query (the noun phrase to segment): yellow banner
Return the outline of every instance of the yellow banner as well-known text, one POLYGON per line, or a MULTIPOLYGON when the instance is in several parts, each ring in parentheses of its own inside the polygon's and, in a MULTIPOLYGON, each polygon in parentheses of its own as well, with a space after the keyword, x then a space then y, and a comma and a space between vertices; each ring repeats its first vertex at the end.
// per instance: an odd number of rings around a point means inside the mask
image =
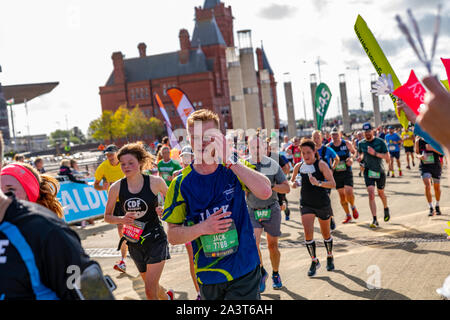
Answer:
MULTIPOLYGON (((394 86, 394 90, 401 86, 401 84, 382 50, 377 41, 364 20, 360 15, 358 15, 354 28, 356 34, 363 48, 368 56, 374 67, 379 76, 382 74, 386 75, 391 74, 394 86)), ((403 128, 407 129, 409 121, 403 111, 399 116, 396 102, 397 98, 391 94, 390 96, 394 105, 397 117, 403 128)))

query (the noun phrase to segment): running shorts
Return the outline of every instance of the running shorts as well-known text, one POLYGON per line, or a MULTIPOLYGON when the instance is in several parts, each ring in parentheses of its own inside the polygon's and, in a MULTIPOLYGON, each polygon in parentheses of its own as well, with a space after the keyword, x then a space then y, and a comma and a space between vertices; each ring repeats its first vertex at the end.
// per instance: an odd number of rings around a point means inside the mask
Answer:
POLYGON ((441 166, 436 165, 428 168, 419 170, 421 171, 422 180, 423 179, 428 178, 432 178, 434 183, 439 183, 441 178, 442 170, 441 166))
POLYGON ((333 216, 333 211, 331 205, 330 206, 321 208, 315 208, 304 206, 300 206, 301 215, 310 214, 315 214, 317 218, 321 219, 322 220, 327 220, 333 216))
POLYGON ((140 273, 146 272, 148 264, 154 264, 170 259, 169 247, 166 234, 163 229, 159 231, 163 233, 161 234, 155 239, 153 235, 147 237, 143 243, 128 243, 128 249, 131 257, 140 273))
POLYGON ((391 157, 398 159, 400 158, 400 152, 398 151, 393 152, 389 151, 391 157))
POLYGON ((414 148, 413 146, 409 147, 406 147, 405 145, 404 150, 405 148, 405 153, 414 153, 414 148))
POLYGON ((346 170, 348 171, 340 172, 334 172, 333 175, 334 179, 336 183, 336 189, 340 189, 345 187, 343 186, 348 186, 353 187, 353 172, 350 170, 346 170))
POLYGON ((364 178, 366 186, 367 187, 376 185, 377 189, 379 189, 381 190, 385 188, 386 180, 386 175, 383 169, 380 173, 380 178, 376 179, 370 178, 368 176, 368 169, 365 169, 364 172, 364 178))
POLYGON ((201 297, 202 300, 261 300, 260 291, 261 267, 258 265, 254 270, 243 276, 225 283, 213 284, 199 284, 201 297))
MULTIPOLYGON (((249 207, 248 206, 248 210, 250 217, 251 222, 254 229, 258 229, 263 228, 265 232, 266 232, 273 237, 277 237, 281 236, 281 209, 278 201, 267 208, 271 208, 271 215, 269 220, 261 221, 256 220, 254 210, 256 210, 249 207)), ((265 209, 264 207, 260 209, 265 209)))

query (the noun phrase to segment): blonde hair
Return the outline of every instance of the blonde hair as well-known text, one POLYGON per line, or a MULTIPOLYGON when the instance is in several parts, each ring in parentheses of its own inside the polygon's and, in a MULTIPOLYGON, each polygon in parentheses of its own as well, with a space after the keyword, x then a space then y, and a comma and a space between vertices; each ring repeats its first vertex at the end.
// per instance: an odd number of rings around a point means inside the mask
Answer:
POLYGON ((36 203, 41 205, 45 207, 56 214, 59 218, 63 218, 64 214, 63 208, 61 204, 57 199, 57 195, 59 187, 59 182, 54 178, 48 175, 43 174, 41 175, 35 168, 30 165, 26 163, 20 163, 21 166, 25 167, 35 176, 39 183, 39 196, 36 203))
POLYGON ((199 121, 203 122, 210 121, 214 121, 217 128, 221 127, 220 126, 220 120, 218 115, 214 112, 208 109, 201 109, 194 112, 188 117, 187 122, 187 128, 188 128, 193 126, 195 121, 199 121))
POLYGON ((64 159, 60 162, 60 166, 63 166, 70 167, 70 159, 64 159))

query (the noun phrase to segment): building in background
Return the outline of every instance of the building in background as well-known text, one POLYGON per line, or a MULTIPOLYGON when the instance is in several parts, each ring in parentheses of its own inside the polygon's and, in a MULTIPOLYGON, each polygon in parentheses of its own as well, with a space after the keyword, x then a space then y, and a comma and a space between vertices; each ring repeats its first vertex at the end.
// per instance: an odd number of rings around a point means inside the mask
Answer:
POLYGON ((275 78, 263 48, 257 48, 256 53, 258 70, 255 70, 255 60, 250 30, 239 31, 239 48, 235 48, 233 18, 231 6, 226 7, 220 0, 205 0, 203 7, 195 7, 195 26, 191 37, 187 29, 182 29, 179 33, 179 50, 172 52, 154 55, 147 55, 147 46, 144 42, 138 45, 139 57, 126 59, 121 51, 112 53, 113 70, 105 85, 101 87, 99 92, 103 111, 116 111, 121 104, 133 109, 137 104, 147 117, 154 116, 163 120, 153 97, 157 92, 166 107, 173 129, 183 128, 183 124, 166 92, 168 88, 177 87, 183 90, 188 96, 195 108, 207 108, 219 114, 222 130, 231 129, 264 128, 271 129, 280 127, 275 78))

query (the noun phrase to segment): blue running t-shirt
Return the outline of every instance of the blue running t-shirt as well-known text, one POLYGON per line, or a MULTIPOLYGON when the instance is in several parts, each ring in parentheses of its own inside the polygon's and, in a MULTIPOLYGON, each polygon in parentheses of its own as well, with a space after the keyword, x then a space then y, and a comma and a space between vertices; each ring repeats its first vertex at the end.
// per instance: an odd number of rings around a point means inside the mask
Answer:
POLYGON ((166 195, 163 218, 167 223, 190 225, 197 224, 205 220, 212 214, 224 207, 223 212, 229 211, 237 230, 239 245, 237 251, 227 256, 218 258, 206 258, 200 239, 192 241, 194 256, 194 263, 198 280, 202 284, 215 284, 228 282, 238 278, 254 270, 260 263, 254 234, 245 199, 244 187, 237 176, 230 170, 221 165, 212 174, 206 175, 198 174, 192 165, 185 168, 179 176, 173 180, 166 195))
POLYGON ((392 133, 394 134, 387 134, 385 137, 386 142, 388 143, 388 148, 389 152, 399 152, 400 150, 400 144, 393 143, 403 141, 397 133, 392 133))

